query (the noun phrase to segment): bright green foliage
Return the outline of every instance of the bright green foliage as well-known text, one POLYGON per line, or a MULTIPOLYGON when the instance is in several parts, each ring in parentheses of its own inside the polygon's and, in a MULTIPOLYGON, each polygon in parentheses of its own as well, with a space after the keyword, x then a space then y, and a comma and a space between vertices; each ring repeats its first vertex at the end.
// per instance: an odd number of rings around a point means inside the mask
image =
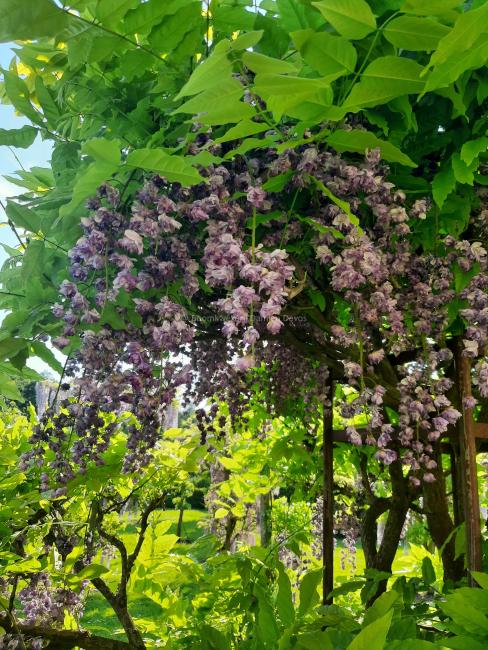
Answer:
MULTIPOLYGON (((385 160, 391 164, 391 178, 414 197, 432 195, 439 213, 430 212, 418 235, 423 246, 430 249, 438 231, 464 231, 466 217, 456 217, 460 205, 464 216, 476 202, 473 185, 486 182, 483 164, 487 156, 485 101, 488 94, 488 80, 484 66, 488 57, 487 2, 477 2, 465 9, 461 1, 411 0, 386 2, 282 0, 261 2, 259 12, 252 11, 253 3, 215 0, 206 13, 196 1, 147 2, 100 0, 67 3, 62 10, 50 0, 37 3, 4 2, 1 39, 35 39, 15 46, 15 59, 4 73, 0 96, 34 124, 10 131, 0 130, 0 144, 27 147, 37 133, 53 142, 51 170, 22 171, 10 177, 24 192, 17 201, 9 201, 8 215, 14 225, 31 233, 24 256, 21 248, 0 274, 4 290, 0 306, 8 311, 26 310, 31 315, 22 337, 31 342, 42 330, 55 334, 58 326, 47 308, 67 270, 66 252, 78 236, 84 202, 103 181, 110 180, 129 194, 147 172, 156 172, 186 186, 200 181, 199 166, 220 161, 210 150, 192 158, 188 152, 199 131, 191 126, 198 121, 202 131, 212 128, 215 141, 236 143, 224 153, 227 160, 262 147, 292 148, 299 145, 307 128, 312 130, 312 138, 344 152, 362 154, 366 148, 379 147, 385 160)), ((4 334, 7 339, 17 335, 7 322, 4 334)))
POLYGON ((3 0, 0 4, 0 10, 2 18, 2 24, 0 28, 0 42, 7 42, 17 40, 32 39, 49 36, 54 38, 66 26, 67 16, 49 0, 36 0, 35 4, 27 0, 19 0, 13 3, 8 0, 3 0))

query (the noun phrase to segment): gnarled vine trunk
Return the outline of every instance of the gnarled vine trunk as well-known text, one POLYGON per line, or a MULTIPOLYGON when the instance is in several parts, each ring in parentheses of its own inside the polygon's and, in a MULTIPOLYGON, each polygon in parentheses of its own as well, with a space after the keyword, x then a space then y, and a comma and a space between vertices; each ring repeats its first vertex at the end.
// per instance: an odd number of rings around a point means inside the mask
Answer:
MULTIPOLYGON (((408 484, 408 479, 404 476, 401 462, 397 459, 389 467, 392 490, 391 497, 378 497, 373 494, 363 466, 363 485, 365 485, 369 507, 364 513, 361 529, 361 538, 367 568, 383 572, 391 573, 393 561, 399 545, 408 510, 417 495, 408 484), (377 541, 378 523, 379 516, 388 513, 381 541, 379 545, 377 541)), ((377 590, 367 603, 369 607, 387 588, 387 579, 379 582, 377 590)))
POLYGON ((434 452, 433 457, 437 463, 437 467, 431 470, 436 480, 431 483, 423 483, 424 510, 430 534, 435 545, 441 552, 444 580, 459 581, 465 575, 463 557, 455 558, 455 524, 450 513, 442 462, 442 455, 438 445, 434 452))

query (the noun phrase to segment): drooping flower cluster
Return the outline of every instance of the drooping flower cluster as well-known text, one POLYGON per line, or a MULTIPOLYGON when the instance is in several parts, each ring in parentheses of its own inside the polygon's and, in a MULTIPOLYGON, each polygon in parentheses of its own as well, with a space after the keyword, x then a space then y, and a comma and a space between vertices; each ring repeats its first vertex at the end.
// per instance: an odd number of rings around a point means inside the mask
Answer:
MULTIPOLYGON (((401 456, 415 474, 429 479, 429 449, 460 416, 447 395, 451 384, 445 375, 451 359, 448 343, 453 305, 457 299, 467 304, 460 314, 466 321, 465 351, 475 359, 478 394, 488 396, 488 366, 485 361, 487 305, 486 252, 481 243, 440 238, 435 250, 423 250, 416 236, 420 224, 429 216, 429 201, 421 199, 412 203, 387 180, 388 169, 381 163, 378 151, 370 152, 357 164, 312 143, 279 153, 263 148, 251 159, 218 163, 201 170, 206 182, 187 189, 156 176, 145 184, 127 215, 116 190, 106 185, 90 203, 91 215, 83 220, 84 235, 71 252, 71 278, 61 285, 62 302, 53 311, 65 324, 57 346, 74 348, 66 368, 79 397, 67 403, 57 426, 50 416, 52 435, 41 425, 35 441, 54 450, 61 475, 69 477, 71 462, 83 469, 88 459, 99 463, 115 429, 107 426, 104 413, 130 409, 136 418, 127 425, 128 441, 127 469, 146 461, 159 436, 165 408, 183 386, 195 401, 225 393, 235 417, 245 409, 238 406, 252 388, 245 371, 263 366, 271 404, 294 392, 305 405, 322 401, 327 368, 332 368, 335 379, 350 389, 342 392, 342 415, 350 421, 347 430, 352 442, 375 444, 378 459, 388 464, 401 456), (63 453, 73 427, 77 434, 72 456, 63 453), (265 191, 267 180, 283 177, 279 192, 265 191), (357 429, 355 417, 367 417, 366 431, 357 429), (459 273, 472 274, 459 290, 459 273), (393 421, 385 416, 387 406, 398 415, 393 421)), ((218 145, 212 145, 213 156, 221 153, 218 145)))
POLYGON ((27 586, 19 592, 19 600, 22 606, 26 623, 30 625, 50 625, 55 627, 64 625, 65 612, 68 612, 77 619, 82 616, 84 604, 78 593, 66 588, 54 588, 49 577, 46 573, 32 574, 27 586))
MULTIPOLYGON (((445 375, 453 354, 446 344, 456 299, 469 301, 470 309, 460 312, 468 322, 465 338, 466 353, 473 349, 473 356, 484 355, 486 344, 485 310, 488 303, 485 248, 478 242, 455 241, 448 237, 440 240, 435 251, 423 251, 415 237, 418 223, 426 218, 430 207, 426 200, 418 200, 407 208, 406 195, 384 179, 388 169, 381 166, 378 152, 370 152, 360 166, 349 164, 337 155, 310 146, 297 165, 293 159, 296 154, 288 153, 288 168, 296 166, 297 171, 290 183, 305 189, 322 185, 348 204, 359 223, 335 201, 316 203, 308 218, 313 220, 317 233, 312 239, 316 259, 324 270, 322 276, 314 274, 313 279, 328 291, 336 310, 336 319, 322 318, 324 328, 332 337, 318 342, 333 361, 337 358, 343 359, 343 383, 348 384, 352 392, 343 392, 342 416, 352 421, 347 429, 351 442, 373 444, 378 447, 377 458, 387 464, 394 462, 401 452, 402 460, 413 470, 412 481, 417 482, 419 475, 430 482, 435 462, 428 457, 433 445, 461 416, 446 394, 454 385, 445 375), (459 274, 480 269, 462 292, 458 290, 459 274), (385 417, 385 406, 393 407, 400 416, 393 422, 385 417), (361 433, 353 424, 357 416, 367 417, 367 424, 361 433), (423 401, 419 414, 413 411, 423 401)), ((476 380, 480 393, 488 392, 484 359, 476 364, 476 380)), ((300 265, 306 269, 309 256, 300 259, 300 265)))

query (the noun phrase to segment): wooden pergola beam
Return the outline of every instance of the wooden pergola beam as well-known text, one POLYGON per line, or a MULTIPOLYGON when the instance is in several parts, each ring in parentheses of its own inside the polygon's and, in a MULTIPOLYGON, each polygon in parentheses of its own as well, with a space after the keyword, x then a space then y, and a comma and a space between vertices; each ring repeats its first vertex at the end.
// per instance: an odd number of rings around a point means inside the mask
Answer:
POLYGON ((473 433, 475 438, 488 440, 488 423, 480 422, 473 422, 473 433))

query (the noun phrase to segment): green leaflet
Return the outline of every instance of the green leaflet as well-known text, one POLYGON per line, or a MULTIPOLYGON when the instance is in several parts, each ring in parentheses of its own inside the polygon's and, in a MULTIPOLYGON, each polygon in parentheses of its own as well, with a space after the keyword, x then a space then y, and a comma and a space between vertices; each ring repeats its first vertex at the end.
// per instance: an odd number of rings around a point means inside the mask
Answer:
POLYGON ((213 28, 224 33, 231 33, 237 30, 253 30, 256 22, 256 13, 247 11, 245 6, 230 6, 219 2, 214 4, 213 18, 212 22, 213 28))
POLYGON ((459 634, 465 631, 474 635, 488 635, 488 619, 485 613, 488 612, 488 591, 485 589, 477 589, 464 587, 456 590, 450 594, 446 596, 445 602, 441 602, 440 606, 444 613, 448 615, 452 620, 455 626, 456 633, 459 634))
POLYGON ((0 395, 8 399, 16 401, 22 401, 23 398, 15 382, 6 375, 0 372, 0 395))
POLYGON ((231 41, 230 46, 231 51, 237 51, 246 50, 249 48, 253 47, 260 41, 263 36, 264 32, 263 30, 255 30, 240 34, 238 37, 231 41))
POLYGON ((293 64, 289 62, 274 58, 258 53, 245 51, 242 56, 242 60, 246 67, 256 73, 289 74, 297 74, 297 67, 293 64))
POLYGON ((294 170, 290 170, 276 176, 271 177, 264 183, 262 187, 268 192, 281 192, 288 183, 292 178, 294 174, 294 170))
POLYGON ((239 154, 243 155, 249 151, 256 149, 270 147, 270 148, 274 147, 276 142, 277 138, 276 136, 269 136, 265 138, 248 138, 244 139, 242 143, 236 148, 226 153, 227 154, 223 157, 227 160, 232 159, 235 155, 239 154))
MULTIPOLYGON (((440 650, 438 645, 430 642, 418 639, 404 639, 393 641, 387 645, 388 650, 440 650)), ((464 645, 463 648, 467 648, 469 646, 464 645)), ((469 650, 477 650, 473 648, 469 650)))
POLYGON ((456 181, 452 167, 450 166, 444 168, 435 175, 432 184, 432 192, 434 200, 439 208, 441 209, 448 195, 455 189, 456 181))
POLYGON ((319 602, 318 588, 322 579, 323 571, 321 567, 320 569, 311 570, 304 575, 301 581, 299 591, 300 599, 298 613, 299 617, 304 615, 319 602))
POLYGON ((436 48, 440 39, 444 37, 449 32, 449 28, 434 20, 426 18, 407 16, 401 16, 389 22, 383 31, 385 38, 396 47, 412 51, 430 51, 436 48))
MULTIPOLYGON (((330 189, 325 186, 321 181, 319 181, 312 177, 312 180, 320 191, 326 196, 344 212, 348 216, 350 221, 353 225, 357 226, 359 231, 362 231, 359 227, 359 221, 357 217, 351 212, 350 205, 345 201, 340 199, 333 194, 330 189)), ((329 227, 324 227, 327 228, 327 232, 329 231, 329 227)))
POLYGON ((22 309, 17 309, 6 316, 3 320, 1 326, 3 331, 7 332, 12 335, 25 335, 25 332, 23 326, 29 317, 30 313, 30 309, 24 308, 22 309))
POLYGON ((460 158, 469 166, 480 154, 488 151, 488 137, 484 136, 483 137, 473 140, 468 141, 463 144, 461 148, 460 154, 460 158))
POLYGON ((298 645, 296 646, 298 650, 334 650, 334 646, 328 633, 327 630, 319 630, 298 635, 298 645))
POLYGON ((260 41, 259 46, 260 52, 269 56, 281 58, 288 50, 289 46, 289 35, 279 23, 271 17, 258 14, 255 20, 255 28, 264 30, 263 36, 260 41))
POLYGON ((445 37, 441 39, 437 48, 432 55, 429 63, 429 67, 436 66, 452 57, 454 58, 472 47, 480 35, 486 31, 486 26, 488 19, 488 3, 484 3, 481 7, 467 12, 460 15, 452 29, 445 37))
POLYGON ((7 97, 18 112, 26 116, 28 119, 36 124, 41 125, 43 121, 41 116, 34 108, 30 100, 30 93, 25 81, 13 72, 1 69, 4 79, 4 86, 7 97))
POLYGON ((117 171, 118 166, 110 163, 101 162, 97 161, 82 169, 78 174, 73 189, 72 197, 70 202, 60 208, 60 216, 65 217, 71 214, 73 210, 79 207, 81 203, 94 194, 99 186, 104 182, 111 178, 113 174, 117 171))
POLYGON ((101 23, 110 28, 114 29, 127 13, 128 11, 137 7, 139 3, 138 0, 119 0, 115 3, 114 0, 99 0, 96 10, 96 16, 101 23))
POLYGON ((134 33, 147 34, 162 18, 162 13, 161 3, 156 0, 150 0, 145 3, 137 3, 136 7, 128 11, 125 15, 123 24, 125 33, 134 33))
POLYGON ((248 120, 243 120, 236 125, 228 129, 224 135, 216 138, 216 142, 219 143, 236 140, 265 131, 269 129, 269 125, 265 123, 259 123, 248 120))
POLYGON ((436 579, 435 569, 434 568, 432 562, 430 558, 426 556, 422 561, 422 577, 425 584, 430 585, 434 583, 436 579))
POLYGON ((131 167, 140 168, 160 174, 172 182, 178 182, 183 185, 188 186, 204 182, 204 180, 195 168, 184 158, 170 155, 161 149, 146 149, 133 150, 128 156, 126 162, 127 166, 131 167))
POLYGON ((16 356, 21 350, 25 349, 27 344, 25 339, 11 337, 7 337, 0 340, 0 360, 10 359, 16 356))
POLYGON ((255 89, 258 94, 266 98, 278 95, 286 95, 291 94, 297 96, 309 96, 321 91, 329 85, 328 79, 318 78, 313 79, 287 75, 271 74, 258 74, 255 80, 255 89))
POLYGON ((55 356, 51 349, 48 348, 45 344, 40 341, 35 340, 31 342, 31 347, 34 354, 36 356, 49 365, 52 369, 61 374, 63 369, 62 365, 55 356))
POLYGON ((475 571, 471 571, 471 574, 479 585, 485 590, 488 590, 488 574, 475 571))
POLYGON ((268 647, 267 644, 275 644, 279 633, 275 614, 268 594, 260 585, 256 584, 254 587, 254 593, 257 598, 258 602, 257 620, 258 624, 259 636, 266 645, 263 647, 268 647))
POLYGON ((68 22, 68 16, 50 0, 4 0, 0 0, 0 42, 8 42, 20 40, 32 40, 37 38, 57 36, 64 29, 68 22))
POLYGON ((371 624, 387 614, 399 600, 399 596, 398 592, 392 591, 387 591, 380 596, 366 612, 363 622, 363 627, 369 626, 371 624))
POLYGON ((391 622, 393 614, 393 610, 391 608, 385 615, 366 626, 352 642, 347 646, 347 650, 382 650, 385 646, 386 638, 391 622))
POLYGON ((355 129, 348 131, 338 129, 326 138, 328 144, 339 152, 350 151, 360 153, 364 153, 366 149, 370 149, 379 148, 383 159, 389 162, 394 162, 411 167, 417 167, 416 163, 393 144, 387 141, 382 140, 370 132, 355 129))
POLYGON ((276 607, 282 623, 286 627, 292 625, 295 619, 295 613, 293 603, 291 585, 290 580, 282 563, 278 565, 279 574, 278 579, 278 591, 276 599, 276 607))
POLYGON ((403 13, 415 14, 421 16, 438 15, 442 15, 442 14, 458 7, 463 3, 463 0, 405 0, 400 9, 403 13))
POLYGON ((446 234, 450 234, 455 237, 459 237, 465 230, 469 222, 471 207, 470 201, 456 193, 452 193, 446 200, 441 210, 439 217, 439 226, 441 231, 446 234))
POLYGON ((229 77, 228 79, 224 79, 221 85, 210 88, 193 97, 175 110, 175 114, 180 113, 189 113, 194 115, 198 115, 198 121, 206 124, 215 125, 230 123, 252 118, 256 112, 250 104, 242 102, 243 87, 236 79, 229 77))
POLYGON ((224 78, 219 86, 211 87, 196 95, 175 109, 174 113, 184 113, 195 114, 207 112, 213 108, 216 102, 231 100, 239 101, 243 94, 243 87, 236 79, 229 76, 228 78, 224 78))
POLYGON ((434 68, 427 77, 424 92, 426 92, 446 87, 454 82, 467 70, 483 67, 488 59, 488 34, 482 34, 470 48, 463 52, 459 52, 434 68))
POLYGON ((34 573, 38 572, 41 567, 41 563, 36 559, 23 559, 19 561, 12 564, 9 564, 2 569, 7 573, 34 573))
POLYGON ((286 75, 260 74, 255 77, 255 92, 266 101, 268 109, 274 113, 276 119, 280 119, 283 114, 293 114, 290 110, 305 103, 309 100, 325 106, 330 105, 332 98, 330 83, 331 79, 325 77, 313 79, 286 75))
POLYGON ((120 164, 120 154, 121 144, 119 140, 109 140, 105 138, 95 138, 84 142, 82 149, 82 153, 90 156, 96 160, 109 165, 116 166, 120 164))
POLYGON ((474 181, 474 172, 460 157, 459 153, 454 153, 451 159, 451 162, 454 173, 455 178, 459 183, 472 185, 474 181))
POLYGON ((40 188, 43 190, 52 188, 54 184, 54 179, 50 168, 31 167, 30 171, 18 170, 15 172, 19 178, 5 175, 5 178, 11 183, 20 187, 25 188, 34 192, 38 192, 40 188))
POLYGON ((203 113, 198 116, 199 122, 206 125, 221 125, 231 123, 236 123, 242 120, 250 120, 255 114, 255 109, 247 103, 240 101, 230 101, 228 100, 216 105, 214 109, 203 113))
POLYGON ((0 145, 22 148, 28 148, 34 141, 39 130, 29 125, 26 125, 19 129, 0 129, 0 145))
POLYGON ((232 67, 227 55, 230 48, 230 44, 228 40, 223 40, 218 43, 211 55, 196 67, 190 78, 177 95, 175 99, 177 100, 187 96, 195 95, 212 87, 219 85, 223 79, 228 78, 232 72, 232 67))
POLYGON ((167 53, 175 52, 178 46, 183 42, 185 37, 188 33, 193 31, 200 21, 201 13, 201 3, 193 1, 188 3, 174 14, 165 17, 160 24, 155 26, 151 32, 148 39, 150 44, 156 51, 167 53))
POLYGON ((348 111, 357 112, 364 107, 371 107, 384 104, 391 100, 404 95, 420 93, 423 89, 424 83, 420 76, 422 69, 418 63, 407 58, 391 56, 384 56, 376 59, 369 65, 361 76, 361 80, 353 87, 342 108, 348 111))
POLYGON ((87 566, 83 567, 79 573, 70 576, 66 579, 70 585, 74 585, 81 584, 85 580, 90 580, 98 577, 110 571, 104 565, 94 563, 87 566))
MULTIPOLYGON (((148 33, 163 20, 165 16, 173 14, 188 4, 188 0, 165 0, 164 5, 158 0, 150 0, 144 3, 136 2, 135 8, 130 10, 125 14, 124 21, 124 33, 148 33)), ((120 11, 119 6, 116 11, 120 11)), ((117 6, 113 1, 114 6, 117 6)))
POLYGON ((310 30, 303 30, 298 32, 293 32, 292 37, 295 45, 299 50, 306 63, 322 75, 326 76, 333 75, 337 77, 345 74, 354 72, 357 60, 357 52, 353 45, 347 39, 324 32, 317 33, 310 30))
POLYGON ((282 24, 285 29, 290 32, 301 29, 312 28, 316 29, 324 23, 323 19, 318 12, 315 11, 305 4, 292 0, 277 0, 276 4, 278 8, 282 24))
POLYGON ((209 625, 202 625, 198 631, 201 639, 206 641, 209 645, 205 646, 212 650, 230 650, 230 645, 226 638, 220 631, 213 627, 209 625))
MULTIPOLYGON (((22 274, 25 282, 29 283, 26 291, 26 295, 29 296, 28 291, 34 287, 38 290, 33 281, 34 277, 39 283, 39 278, 42 277, 43 268, 46 261, 46 248, 43 240, 37 239, 33 239, 29 241, 23 257, 22 274)), ((36 291, 34 297, 37 304, 37 301, 43 298, 42 294, 42 288, 39 286, 40 291, 36 291)))
POLYGON ((365 0, 324 0, 312 3, 339 34, 347 38, 358 40, 363 38, 376 29, 376 21, 370 7, 365 0))
POLYGON ((60 118, 60 112, 51 94, 51 92, 45 85, 41 76, 36 76, 35 81, 35 90, 38 101, 41 106, 45 118, 50 128, 55 128, 60 118))
POLYGON ((19 226, 32 233, 37 233, 40 229, 40 218, 36 213, 25 206, 21 205, 10 200, 7 201, 6 211, 8 218, 17 226, 19 226))

